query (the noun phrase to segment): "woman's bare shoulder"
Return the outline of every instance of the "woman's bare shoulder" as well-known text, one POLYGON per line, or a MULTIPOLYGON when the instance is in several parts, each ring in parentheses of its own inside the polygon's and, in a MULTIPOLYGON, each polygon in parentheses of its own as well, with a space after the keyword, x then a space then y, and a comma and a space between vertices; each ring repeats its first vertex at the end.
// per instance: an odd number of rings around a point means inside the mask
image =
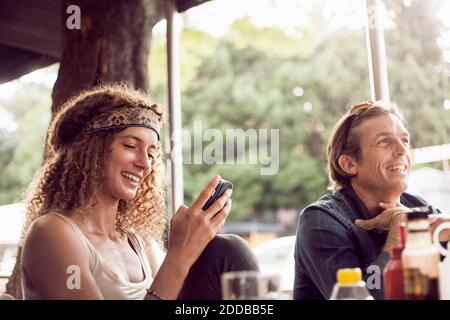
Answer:
POLYGON ((102 296, 92 276, 90 269, 90 265, 89 254, 76 231, 70 223, 57 215, 47 214, 34 221, 27 233, 22 251, 22 270, 24 274, 27 287, 34 289, 38 289, 44 299, 84 299, 101 298, 102 296), (78 269, 77 274, 81 275, 82 290, 67 290, 68 275, 74 266, 78 269))
POLYGON ((62 218, 54 214, 45 214, 34 221, 27 232, 23 249, 25 254, 28 252, 36 250, 43 251, 55 252, 56 247, 61 248, 71 249, 66 251, 76 251, 81 252, 83 248, 82 244, 79 240, 78 236, 72 226, 62 218))
POLYGON ((71 225, 66 221, 62 218, 52 212, 40 217, 33 222, 30 227, 27 233, 27 236, 36 235, 52 235, 67 236, 71 237, 72 236, 76 236, 71 225))

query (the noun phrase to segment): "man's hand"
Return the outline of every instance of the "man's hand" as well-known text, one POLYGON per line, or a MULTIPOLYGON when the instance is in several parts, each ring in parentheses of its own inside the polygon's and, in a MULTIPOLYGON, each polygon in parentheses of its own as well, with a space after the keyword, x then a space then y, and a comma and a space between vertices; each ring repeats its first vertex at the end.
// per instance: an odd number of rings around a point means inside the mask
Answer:
POLYGON ((379 229, 380 230, 389 230, 394 223, 394 221, 402 222, 405 218, 405 213, 411 210, 399 203, 386 203, 380 202, 379 205, 384 210, 374 218, 368 220, 356 219, 354 223, 359 227, 365 230, 379 229))
POLYGON ((384 246, 383 251, 390 253, 394 247, 401 245, 400 226, 406 219, 406 213, 411 210, 399 203, 379 203, 379 205, 383 210, 380 214, 373 218, 368 220, 363 220, 359 219, 355 220, 355 224, 359 227, 365 230, 379 229, 382 230, 389 230, 389 232, 384 246))

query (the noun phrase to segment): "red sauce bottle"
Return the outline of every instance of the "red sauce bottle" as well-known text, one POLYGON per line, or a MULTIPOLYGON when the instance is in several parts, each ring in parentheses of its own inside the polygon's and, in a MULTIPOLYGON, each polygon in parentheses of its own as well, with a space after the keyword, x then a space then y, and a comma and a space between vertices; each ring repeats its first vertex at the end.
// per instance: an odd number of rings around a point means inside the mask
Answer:
POLYGON ((401 256, 406 243, 406 226, 403 222, 400 226, 400 239, 401 243, 400 246, 393 248, 392 253, 391 259, 386 266, 384 272, 384 294, 386 300, 404 300, 404 277, 401 256))
POLYGON ((394 247, 392 251, 392 255, 391 259, 386 266, 384 272, 384 294, 386 300, 404 300, 404 279, 401 255, 403 251, 404 247, 394 247))

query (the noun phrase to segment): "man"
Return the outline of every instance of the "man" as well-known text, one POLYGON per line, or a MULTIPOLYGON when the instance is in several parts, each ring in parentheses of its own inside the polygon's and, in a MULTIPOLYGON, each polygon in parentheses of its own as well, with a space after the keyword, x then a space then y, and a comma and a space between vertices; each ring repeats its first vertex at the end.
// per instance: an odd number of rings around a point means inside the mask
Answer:
MULTIPOLYGON (((407 193, 408 177, 411 165, 410 146, 410 138, 399 110, 393 105, 385 105, 381 102, 367 102, 356 106, 339 120, 330 136, 327 149, 329 178, 333 194, 326 195, 304 209, 298 227, 295 254, 295 277, 293 293, 295 299, 329 299, 336 280, 336 273, 339 268, 358 267, 363 271, 363 276, 372 295, 377 299, 384 299, 382 275, 393 247, 400 245, 400 223, 405 220, 405 213, 409 208, 428 205, 425 200, 407 193)), ((434 216, 430 220, 433 230, 441 221, 434 216)), ((439 213, 438 209, 432 208, 433 213, 439 213)))

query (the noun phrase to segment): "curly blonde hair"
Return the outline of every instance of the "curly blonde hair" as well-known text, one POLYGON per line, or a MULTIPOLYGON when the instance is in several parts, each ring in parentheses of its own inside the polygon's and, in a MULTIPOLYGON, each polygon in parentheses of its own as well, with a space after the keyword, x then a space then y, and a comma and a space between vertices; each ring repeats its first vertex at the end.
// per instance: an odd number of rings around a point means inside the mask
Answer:
MULTIPOLYGON (((27 208, 27 216, 24 233, 37 218, 51 212, 58 212, 67 216, 83 218, 93 204, 92 195, 102 187, 105 164, 108 160, 111 150, 111 145, 116 134, 124 129, 112 129, 86 134, 82 132, 85 125, 96 116, 123 106, 135 108, 146 108, 152 110, 157 116, 161 127, 163 122, 163 110, 144 93, 135 89, 129 84, 114 84, 112 85, 102 85, 80 93, 66 101, 55 116, 49 128, 48 137, 48 157, 44 164, 36 174, 28 189, 26 198, 27 208)), ((135 197, 130 201, 119 200, 116 227, 135 231, 147 242, 154 239, 162 243, 166 235, 165 229, 167 221, 164 200, 164 187, 162 179, 159 173, 163 163, 161 142, 158 142, 158 157, 152 163, 151 172, 141 183, 135 197)))

